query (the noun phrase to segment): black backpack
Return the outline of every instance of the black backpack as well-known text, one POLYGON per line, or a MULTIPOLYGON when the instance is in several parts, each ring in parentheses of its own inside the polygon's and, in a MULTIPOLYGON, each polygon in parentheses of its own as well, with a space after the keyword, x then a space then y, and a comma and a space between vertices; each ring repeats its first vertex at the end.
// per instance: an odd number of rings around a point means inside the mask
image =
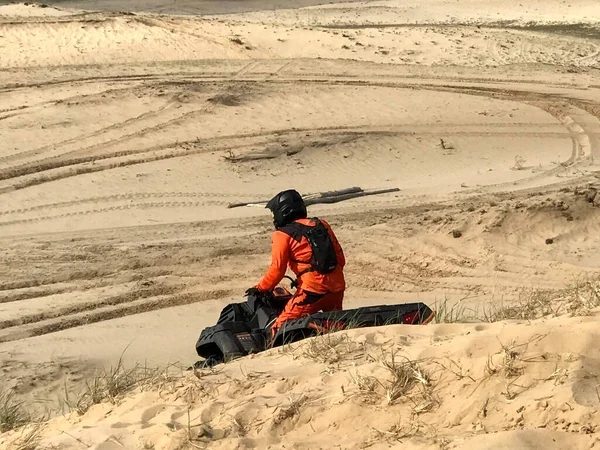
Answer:
POLYGON ((309 271, 315 271, 320 274, 327 274, 333 272, 337 266, 337 258, 333 241, 325 225, 315 217, 314 219, 316 226, 307 226, 294 221, 294 225, 300 228, 302 235, 306 237, 312 249, 312 255, 310 261, 294 261, 297 262, 310 264, 310 268, 305 270, 298 275, 298 277, 309 271))

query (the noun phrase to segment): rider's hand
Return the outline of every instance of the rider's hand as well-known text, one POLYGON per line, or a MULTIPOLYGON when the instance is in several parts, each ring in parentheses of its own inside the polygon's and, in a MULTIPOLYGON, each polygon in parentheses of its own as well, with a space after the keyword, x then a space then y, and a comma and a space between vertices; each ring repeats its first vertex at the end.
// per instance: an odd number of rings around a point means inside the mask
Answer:
POLYGON ((261 295, 262 293, 259 289, 255 287, 251 287, 246 290, 245 293, 246 296, 250 296, 251 295, 257 297, 261 295))

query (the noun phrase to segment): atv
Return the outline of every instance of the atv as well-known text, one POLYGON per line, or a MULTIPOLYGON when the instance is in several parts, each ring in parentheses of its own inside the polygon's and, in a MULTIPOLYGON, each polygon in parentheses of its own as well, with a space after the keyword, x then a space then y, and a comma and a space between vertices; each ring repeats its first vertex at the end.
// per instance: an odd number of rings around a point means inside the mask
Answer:
MULTIPOLYGON (((235 359, 253 353, 257 353, 320 334, 347 329, 396 324, 428 324, 436 314, 425 303, 415 303, 362 307, 354 309, 329 312, 320 312, 301 318, 288 321, 283 324, 271 341, 271 326, 293 295, 288 289, 278 286, 273 290, 258 296, 248 295, 245 302, 230 304, 224 307, 215 325, 203 329, 196 344, 196 353, 205 360, 197 362, 194 367, 206 367, 235 359)), ((296 286, 296 281, 288 277, 292 282, 292 287, 296 286)))

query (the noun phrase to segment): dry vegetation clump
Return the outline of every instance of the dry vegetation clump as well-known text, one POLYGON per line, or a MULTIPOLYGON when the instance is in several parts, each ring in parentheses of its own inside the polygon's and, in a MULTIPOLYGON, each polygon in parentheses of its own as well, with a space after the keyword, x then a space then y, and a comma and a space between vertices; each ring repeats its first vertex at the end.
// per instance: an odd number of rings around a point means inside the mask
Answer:
POLYGON ((83 416, 91 406, 104 402, 116 403, 122 396, 136 389, 158 388, 163 384, 174 379, 169 372, 169 368, 163 370, 156 368, 151 368, 137 364, 130 368, 125 368, 121 357, 115 366, 108 369, 104 369, 86 381, 83 390, 78 394, 74 400, 71 400, 68 390, 65 387, 65 403, 72 410, 83 416))
POLYGON ((391 358, 383 362, 384 367, 388 370, 391 375, 391 380, 384 386, 386 393, 386 397, 388 404, 392 404, 401 398, 406 397, 414 403, 413 411, 417 414, 431 410, 437 403, 433 390, 432 379, 430 372, 419 362, 412 361, 407 358, 400 362, 396 360, 394 353, 392 353, 391 358), (418 393, 413 393, 415 387, 418 387, 418 393))
POLYGON ((422 361, 413 361, 405 357, 401 361, 397 359, 395 353, 391 352, 389 357, 384 353, 381 363, 388 373, 388 377, 383 380, 374 376, 357 374, 352 376, 352 381, 358 389, 358 393, 368 401, 377 401, 384 398, 386 404, 391 405, 403 399, 411 401, 413 405, 413 413, 418 414, 430 411, 440 403, 435 394, 431 371, 427 369, 422 361))
POLYGON ((301 407, 310 399, 306 396, 302 395, 296 398, 292 397, 289 398, 289 405, 285 407, 279 409, 277 414, 273 420, 273 425, 277 426, 286 420, 290 419, 299 414, 301 407))
POLYGON ((175 400, 182 399, 188 404, 194 403, 200 399, 210 398, 215 395, 216 390, 216 386, 226 383, 228 380, 224 378, 220 383, 215 383, 212 379, 210 382, 205 379, 211 375, 219 374, 221 371, 213 367, 205 367, 203 368, 193 368, 193 378, 191 377, 183 379, 175 386, 176 394, 175 400))
POLYGON ((34 450, 39 448, 39 444, 44 426, 42 419, 37 420, 33 418, 25 408, 25 402, 15 400, 14 395, 14 391, 10 390, 0 392, 0 433, 4 433, 16 429, 21 428, 20 434, 14 439, 8 443, 7 450, 34 450))
POLYGON ((421 424, 415 421, 411 421, 404 425, 400 423, 395 424, 387 430, 381 430, 374 427, 369 427, 373 433, 373 438, 366 443, 365 448, 370 446, 379 441, 384 440, 391 443, 396 442, 400 442, 404 439, 420 435, 421 433, 421 424))
POLYGON ((15 400, 14 391, 10 390, 0 392, 0 433, 6 432, 30 423, 31 417, 24 407, 24 402, 15 400))
POLYGON ((459 301, 451 305, 447 299, 435 305, 436 314, 435 323, 496 322, 506 320, 534 320, 546 317, 556 317, 567 314, 578 316, 589 315, 594 308, 600 307, 600 279, 580 280, 564 288, 556 290, 548 289, 525 289, 520 292, 518 301, 514 304, 497 306, 492 303, 481 310, 469 308, 459 301))
POLYGON ((556 317, 562 315, 569 314, 576 316, 591 315, 591 310, 600 306, 600 279, 577 281, 571 285, 559 290, 541 289, 529 289, 521 291, 517 305, 490 308, 484 315, 484 320, 491 322, 513 319, 520 320, 533 320, 545 317, 556 317))
POLYGON ((346 333, 332 332, 320 334, 308 340, 301 346, 302 352, 302 356, 312 360, 326 364, 333 364, 348 359, 349 355, 355 352, 361 348, 355 343, 351 341, 346 333))
MULTIPOLYGON (((501 350, 498 352, 489 356, 485 365, 485 376, 489 378, 495 375, 499 375, 505 378, 506 382, 505 392, 502 394, 509 400, 514 399, 518 394, 513 389, 515 386, 520 387, 523 391, 529 388, 516 385, 516 380, 525 374, 525 365, 528 363, 543 362, 547 361, 547 355, 543 354, 539 355, 533 355, 527 354, 528 345, 543 339, 546 335, 534 335, 532 338, 525 342, 518 344, 515 340, 508 344, 500 342, 501 350)), ((560 376, 561 372, 556 372, 546 380, 552 379, 556 376, 560 376)))
POLYGON ((489 356, 485 366, 486 373, 490 376, 500 374, 507 378, 517 377, 523 374, 524 368, 521 358, 521 352, 517 351, 520 346, 512 342, 511 344, 507 345, 501 343, 501 351, 489 356))
POLYGON ((433 309, 435 310, 434 323, 460 323, 481 321, 478 318, 477 311, 468 308, 461 302, 465 299, 462 299, 455 303, 451 304, 447 297, 443 301, 434 303, 433 309))
POLYGON ((315 335, 309 338, 285 344, 280 347, 278 351, 282 354, 290 355, 294 359, 301 357, 331 366, 337 364, 341 364, 345 362, 351 364, 352 362, 365 356, 366 350, 364 343, 356 342, 348 336, 347 330, 353 327, 349 325, 342 329, 332 328, 327 331, 320 331, 315 335))
POLYGON ((42 433, 44 429, 44 424, 41 422, 36 422, 24 426, 19 436, 8 443, 7 450, 38 450, 40 449, 39 445, 42 437, 42 433))

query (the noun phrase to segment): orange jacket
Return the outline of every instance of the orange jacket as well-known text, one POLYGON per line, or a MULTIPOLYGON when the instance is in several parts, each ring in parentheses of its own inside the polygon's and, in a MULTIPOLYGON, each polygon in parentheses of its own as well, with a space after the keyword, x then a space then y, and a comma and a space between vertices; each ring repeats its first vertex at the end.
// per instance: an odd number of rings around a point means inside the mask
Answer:
MULTIPOLYGON (((287 267, 297 276, 304 270, 310 267, 310 264, 294 261, 309 261, 312 254, 310 245, 306 238, 293 226, 284 226, 274 232, 272 238, 272 252, 271 265, 263 278, 257 286, 260 291, 267 291, 275 288, 285 275, 287 267)), ((318 293, 340 292, 345 290, 345 281, 343 271, 345 263, 345 257, 342 249, 333 231, 327 222, 320 219, 332 238, 336 253, 338 265, 330 274, 320 274, 315 271, 304 273, 298 280, 298 288, 306 291, 318 293)), ((316 223, 310 219, 299 219, 295 221, 313 227, 316 223)))

